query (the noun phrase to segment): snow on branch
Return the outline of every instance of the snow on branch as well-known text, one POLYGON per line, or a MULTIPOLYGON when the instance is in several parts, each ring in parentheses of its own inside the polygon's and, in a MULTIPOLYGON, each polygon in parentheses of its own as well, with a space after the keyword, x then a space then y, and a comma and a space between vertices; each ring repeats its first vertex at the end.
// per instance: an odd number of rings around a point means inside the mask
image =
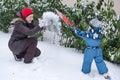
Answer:
POLYGON ((44 12, 42 16, 43 17, 39 19, 39 25, 41 22, 44 23, 44 27, 45 26, 47 30, 52 31, 53 31, 59 34, 60 33, 61 23, 59 17, 59 16, 54 13, 50 11, 46 12, 44 12))

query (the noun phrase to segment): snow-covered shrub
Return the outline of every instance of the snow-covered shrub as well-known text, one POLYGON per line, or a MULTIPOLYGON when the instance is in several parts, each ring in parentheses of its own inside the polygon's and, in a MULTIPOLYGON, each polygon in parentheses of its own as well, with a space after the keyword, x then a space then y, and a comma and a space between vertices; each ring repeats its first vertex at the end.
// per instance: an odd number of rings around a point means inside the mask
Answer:
POLYGON ((104 35, 102 40, 103 54, 104 58, 112 62, 116 63, 120 63, 120 44, 119 46, 120 40, 119 33, 120 29, 119 31, 120 24, 119 17, 117 17, 116 13, 113 8, 114 6, 114 2, 111 0, 105 0, 107 1, 100 0, 100 1, 99 5, 100 3, 105 5, 104 6, 103 8, 103 5, 100 6, 102 7, 99 7, 100 16, 101 14, 103 17, 103 35, 104 35))
POLYGON ((22 0, 1 0, 0 3, 1 3, 0 6, 0 30, 5 31, 3 32, 8 32, 8 27, 10 23, 10 22, 13 18, 16 12, 20 10, 27 5, 25 1, 25 0, 20 1, 22 0))
MULTIPOLYGON (((62 7, 64 7, 61 2, 61 0, 3 0, 1 1, 0 2, 0 30, 5 31, 3 32, 8 32, 8 27, 11 21, 14 17, 17 12, 20 11, 22 11, 20 10, 24 7, 31 7, 34 11, 34 19, 35 23, 38 23, 38 18, 40 18, 42 16, 43 12, 49 11, 53 11, 53 13, 55 8, 62 10, 60 9, 65 9, 62 7)), ((39 32, 34 36, 39 37, 44 34, 40 32, 39 32)))

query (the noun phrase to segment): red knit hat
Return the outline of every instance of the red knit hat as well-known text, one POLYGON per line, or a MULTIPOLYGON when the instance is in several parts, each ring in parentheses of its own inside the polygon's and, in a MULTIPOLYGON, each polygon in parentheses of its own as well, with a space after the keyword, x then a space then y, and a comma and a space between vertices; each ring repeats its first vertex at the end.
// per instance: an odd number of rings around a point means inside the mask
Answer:
POLYGON ((27 8, 23 8, 21 12, 22 14, 22 16, 24 19, 31 14, 33 14, 33 10, 31 8, 25 7, 27 8))

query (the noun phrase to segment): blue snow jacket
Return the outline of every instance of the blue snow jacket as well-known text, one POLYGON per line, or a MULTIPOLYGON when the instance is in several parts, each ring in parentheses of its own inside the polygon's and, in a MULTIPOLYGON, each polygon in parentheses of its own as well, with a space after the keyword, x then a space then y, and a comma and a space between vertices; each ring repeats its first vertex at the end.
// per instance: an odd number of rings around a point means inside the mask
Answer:
POLYGON ((80 37, 84 39, 86 42, 86 46, 100 46, 100 40, 102 36, 101 32, 102 28, 98 27, 93 27, 95 28, 90 29, 85 32, 84 32, 77 28, 74 28, 75 33, 80 37))

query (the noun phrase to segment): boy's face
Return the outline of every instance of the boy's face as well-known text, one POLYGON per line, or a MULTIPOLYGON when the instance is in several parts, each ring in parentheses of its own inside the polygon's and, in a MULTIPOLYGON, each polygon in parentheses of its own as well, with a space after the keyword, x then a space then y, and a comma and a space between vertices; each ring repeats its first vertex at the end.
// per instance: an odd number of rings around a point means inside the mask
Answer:
POLYGON ((33 20, 34 15, 32 13, 31 15, 27 16, 25 20, 29 23, 31 23, 33 20))

